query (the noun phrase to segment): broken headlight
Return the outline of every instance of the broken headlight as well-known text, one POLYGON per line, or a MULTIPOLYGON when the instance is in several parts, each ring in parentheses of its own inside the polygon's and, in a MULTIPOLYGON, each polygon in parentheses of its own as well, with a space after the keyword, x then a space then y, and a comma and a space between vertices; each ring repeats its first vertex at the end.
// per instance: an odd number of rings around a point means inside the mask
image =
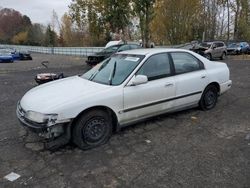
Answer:
POLYGON ((25 114, 25 118, 31 121, 38 123, 48 123, 48 125, 50 125, 54 124, 57 119, 58 115, 56 114, 43 114, 38 112, 32 111, 27 111, 25 114))

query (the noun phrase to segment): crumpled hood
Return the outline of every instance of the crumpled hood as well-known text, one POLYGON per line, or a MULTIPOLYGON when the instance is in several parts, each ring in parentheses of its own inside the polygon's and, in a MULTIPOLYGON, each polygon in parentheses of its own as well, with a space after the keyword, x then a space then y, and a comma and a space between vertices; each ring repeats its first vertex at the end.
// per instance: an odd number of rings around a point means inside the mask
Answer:
POLYGON ((96 83, 82 78, 78 76, 70 77, 47 83, 36 87, 27 92, 23 97, 20 102, 21 106, 25 111, 30 110, 43 113, 48 113, 49 110, 55 108, 56 106, 60 106, 64 103, 67 103, 77 99, 87 97, 92 94, 97 92, 101 92, 107 89, 112 87, 110 86, 96 83))

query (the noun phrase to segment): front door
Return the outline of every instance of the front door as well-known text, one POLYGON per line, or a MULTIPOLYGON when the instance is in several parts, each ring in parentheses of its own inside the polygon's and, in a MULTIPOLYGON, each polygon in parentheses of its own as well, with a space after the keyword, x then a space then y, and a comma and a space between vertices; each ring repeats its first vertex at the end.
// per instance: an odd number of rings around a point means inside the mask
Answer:
POLYGON ((173 68, 170 63, 169 57, 167 53, 162 53, 150 56, 135 75, 145 75, 149 78, 147 83, 135 86, 128 85, 124 87, 124 106, 122 118, 122 123, 127 123, 147 117, 159 114, 163 112, 167 111, 173 107, 173 102, 171 99, 175 97, 175 82, 173 77, 171 76, 173 72, 173 68))

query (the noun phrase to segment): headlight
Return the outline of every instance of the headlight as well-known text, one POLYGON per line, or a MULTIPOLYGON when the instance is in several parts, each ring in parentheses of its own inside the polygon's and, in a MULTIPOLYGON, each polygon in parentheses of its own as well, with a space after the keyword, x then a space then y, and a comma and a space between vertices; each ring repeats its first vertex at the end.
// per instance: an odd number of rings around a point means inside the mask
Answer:
POLYGON ((52 123, 56 121, 57 120, 57 116, 59 115, 55 114, 44 114, 37 112, 31 111, 27 111, 25 115, 25 119, 26 118, 32 121, 37 123, 41 123, 52 122, 52 123))
POLYGON ((239 51, 242 49, 239 47, 236 49, 239 51))

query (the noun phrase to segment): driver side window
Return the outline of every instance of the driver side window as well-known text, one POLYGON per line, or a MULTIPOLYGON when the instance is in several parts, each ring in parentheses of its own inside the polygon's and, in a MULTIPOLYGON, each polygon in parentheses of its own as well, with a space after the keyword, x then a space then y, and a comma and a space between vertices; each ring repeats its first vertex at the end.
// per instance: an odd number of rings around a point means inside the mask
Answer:
POLYGON ((160 53, 162 54, 157 54, 150 57, 148 59, 139 70, 136 74, 137 75, 143 75, 147 76, 149 81, 158 79, 166 77, 170 75, 171 75, 171 70, 169 58, 167 54, 165 53, 160 53))

